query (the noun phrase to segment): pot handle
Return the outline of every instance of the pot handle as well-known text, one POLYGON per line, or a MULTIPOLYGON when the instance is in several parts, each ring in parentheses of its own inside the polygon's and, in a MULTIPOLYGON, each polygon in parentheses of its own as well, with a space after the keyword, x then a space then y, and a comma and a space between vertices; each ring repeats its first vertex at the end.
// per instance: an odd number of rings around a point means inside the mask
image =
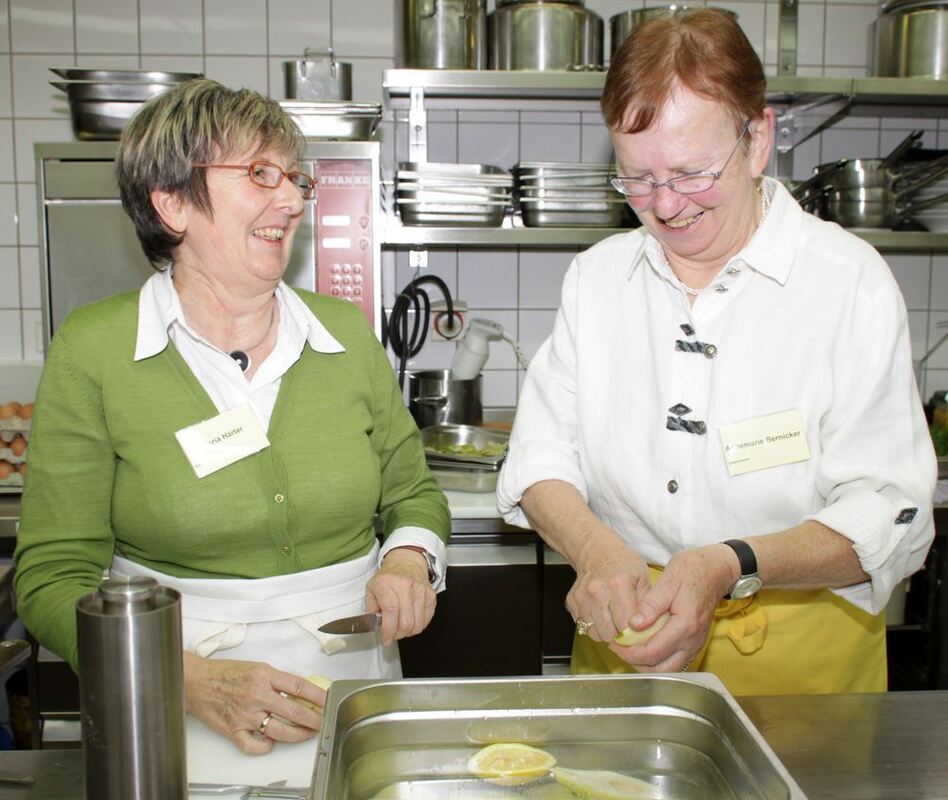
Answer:
POLYGON ((926 174, 922 177, 914 180, 900 176, 894 180, 892 186, 895 193, 894 198, 898 200, 921 189, 935 182, 948 172, 948 154, 928 163, 926 174))
POLYGON ((908 203, 901 206, 897 205, 894 212, 899 219, 908 216, 915 212, 941 204, 948 200, 948 192, 946 192, 916 203, 908 203))
POLYGON ((441 395, 437 396, 420 396, 411 398, 410 402, 413 404, 434 405, 441 406, 446 404, 448 400, 447 395, 441 395))
POLYGON ((807 179, 795 187, 791 193, 793 197, 799 201, 804 198, 813 187, 818 187, 826 177, 826 176, 839 170, 847 163, 848 159, 843 158, 835 162, 825 164, 817 168, 817 171, 807 179))

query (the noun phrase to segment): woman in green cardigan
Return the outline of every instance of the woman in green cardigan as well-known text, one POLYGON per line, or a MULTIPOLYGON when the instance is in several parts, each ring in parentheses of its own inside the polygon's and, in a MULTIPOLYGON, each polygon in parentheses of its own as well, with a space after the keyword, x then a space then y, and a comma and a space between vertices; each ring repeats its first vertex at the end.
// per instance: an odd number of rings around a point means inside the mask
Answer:
POLYGON ((325 693, 304 678, 315 673, 335 678, 400 677, 396 640, 422 632, 433 616, 436 592, 442 589, 449 518, 446 502, 427 469, 417 429, 406 409, 386 355, 355 305, 289 287, 281 280, 314 179, 297 168, 305 141, 278 103, 249 90, 234 91, 209 80, 198 78, 147 102, 124 130, 115 165, 122 197, 146 255, 158 271, 139 290, 76 309, 55 333, 37 397, 16 559, 16 589, 22 620, 41 643, 77 666, 75 602, 96 588, 104 573, 151 576, 182 593, 188 725, 206 725, 247 753, 267 753, 276 743, 306 740, 320 727, 325 693), (316 630, 329 618, 380 610, 383 620, 379 634, 342 640, 316 630), (379 547, 373 522, 381 516, 384 544, 379 547))

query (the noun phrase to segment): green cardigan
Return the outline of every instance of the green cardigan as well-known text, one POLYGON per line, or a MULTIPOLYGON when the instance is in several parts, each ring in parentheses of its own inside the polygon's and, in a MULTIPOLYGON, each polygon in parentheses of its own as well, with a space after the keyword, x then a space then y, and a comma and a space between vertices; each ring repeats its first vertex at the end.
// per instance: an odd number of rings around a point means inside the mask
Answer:
POLYGON ((119 295, 74 311, 54 336, 37 395, 15 562, 15 590, 23 623, 44 646, 77 665, 75 609, 77 599, 96 589, 114 553, 176 577, 250 579, 284 575, 346 561, 366 554, 375 542, 374 515, 380 513, 384 536, 405 525, 431 529, 447 542, 450 526, 447 502, 428 471, 417 428, 407 411, 386 354, 356 306, 302 290, 297 292, 346 352, 318 353, 305 344, 299 361, 284 375, 267 434, 271 447, 198 480, 173 433, 219 412, 172 343, 156 356, 133 361, 138 325, 138 292, 119 295))

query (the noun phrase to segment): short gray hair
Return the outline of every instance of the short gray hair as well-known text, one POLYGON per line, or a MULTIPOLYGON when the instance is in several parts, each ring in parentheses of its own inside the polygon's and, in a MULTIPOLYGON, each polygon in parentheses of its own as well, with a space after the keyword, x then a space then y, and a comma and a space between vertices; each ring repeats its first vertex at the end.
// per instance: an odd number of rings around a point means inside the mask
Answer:
POLYGON ((194 163, 211 163, 236 155, 255 145, 261 150, 275 150, 301 161, 305 148, 305 140, 295 122, 276 101, 249 89, 232 90, 210 79, 196 78, 173 88, 146 102, 123 129, 116 158, 116 173, 123 207, 132 220, 145 255, 157 270, 169 262, 183 236, 165 227, 151 202, 151 191, 158 189, 172 193, 211 216, 213 212, 207 188, 206 170, 193 168, 194 163))

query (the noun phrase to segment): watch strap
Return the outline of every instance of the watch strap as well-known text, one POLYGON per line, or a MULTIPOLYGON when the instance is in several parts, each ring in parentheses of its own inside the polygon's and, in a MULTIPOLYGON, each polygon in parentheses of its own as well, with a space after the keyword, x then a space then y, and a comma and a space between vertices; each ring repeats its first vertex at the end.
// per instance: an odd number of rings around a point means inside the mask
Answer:
POLYGON ((417 545, 401 545, 392 548, 392 550, 401 549, 408 549, 423 555, 427 563, 428 573, 428 579, 430 584, 434 585, 438 577, 435 567, 436 563, 434 556, 422 547, 417 545))
POLYGON ((733 539, 722 542, 733 549, 737 556, 739 561, 741 573, 741 577, 756 575, 758 571, 757 561, 753 550, 747 542, 739 539, 733 539))

